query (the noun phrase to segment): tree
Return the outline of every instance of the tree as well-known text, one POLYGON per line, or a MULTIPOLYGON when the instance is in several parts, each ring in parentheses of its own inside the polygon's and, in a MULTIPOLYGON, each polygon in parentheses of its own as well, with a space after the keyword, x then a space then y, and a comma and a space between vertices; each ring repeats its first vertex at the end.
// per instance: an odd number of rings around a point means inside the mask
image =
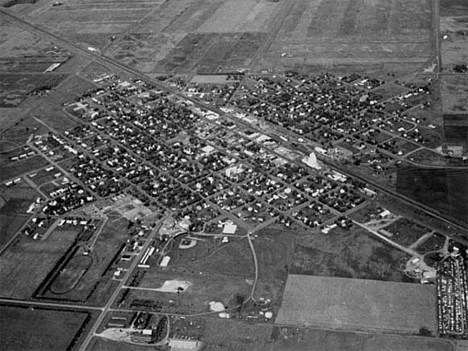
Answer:
POLYGON ((424 336, 432 336, 432 332, 426 327, 421 327, 419 330, 419 335, 424 336))

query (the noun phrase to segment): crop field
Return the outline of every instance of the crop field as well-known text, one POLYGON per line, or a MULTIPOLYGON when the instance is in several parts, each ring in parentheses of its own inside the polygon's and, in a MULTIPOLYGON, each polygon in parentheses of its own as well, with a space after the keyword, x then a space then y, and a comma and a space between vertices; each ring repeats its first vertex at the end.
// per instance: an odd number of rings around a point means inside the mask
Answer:
POLYGON ((79 0, 56 8, 36 3, 32 21, 84 47, 91 46, 100 49, 104 53, 144 72, 207 72, 230 71, 248 67, 281 13, 282 5, 276 2, 253 0, 243 0, 233 3, 229 1, 207 0, 198 1, 184 0, 169 4, 161 0, 141 2, 99 0, 93 3, 88 0, 79 0))
POLYGON ((397 176, 397 190, 398 192, 424 204, 464 222, 468 221, 468 204, 465 199, 468 195, 468 171, 465 169, 447 169, 421 168, 408 165, 398 169, 397 176))
POLYGON ((301 275, 289 275, 281 308, 276 320, 277 324, 302 325, 341 328, 350 328, 358 330, 373 330, 418 333, 421 328, 425 328, 434 333, 436 329, 436 296, 435 287, 430 285, 412 284, 341 278, 317 277, 308 277, 301 275))
POLYGON ((18 34, 24 30, 8 22, 2 21, 0 24, 0 45, 4 43, 18 34))
POLYGON ((4 297, 26 298, 30 298, 41 283, 60 258, 61 258, 74 242, 77 233, 73 231, 60 231, 56 230, 44 241, 36 241, 26 237, 22 237, 19 242, 9 247, 0 257, 0 279, 2 283, 0 286, 0 295, 4 297))
POLYGON ((399 269, 400 265, 408 258, 405 254, 390 247, 373 238, 370 233, 361 228, 355 227, 351 231, 333 230, 327 234, 318 233, 297 241, 293 255, 293 261, 290 272, 294 274, 315 275, 321 276, 383 280, 399 282, 406 282, 410 280, 399 269))
POLYGON ((270 346, 266 348, 266 351, 334 351, 338 350, 355 351, 444 351, 453 351, 453 346, 451 342, 439 339, 424 338, 411 336, 383 335, 379 335, 370 333, 324 330, 308 328, 284 327, 275 326, 272 333, 270 346))
MULTIPOLYGON (((239 68, 244 68, 248 67, 253 57, 266 37, 265 33, 189 33, 175 44, 170 44, 174 47, 158 62, 154 62, 153 72, 173 72, 182 73, 191 72, 204 73, 233 72, 239 68)), ((159 50, 155 46, 152 50, 159 50)), ((164 38, 170 38, 166 36, 164 38)))
POLYGON ((466 15, 466 14, 468 10, 468 3, 464 0, 441 0, 440 3, 440 15, 443 16, 461 16, 466 15))
POLYGON ((341 1, 319 0, 310 1, 302 0, 297 2, 285 16, 278 34, 267 53, 265 63, 281 64, 289 66, 296 64, 324 65, 357 64, 369 64, 389 62, 422 63, 428 59, 431 51, 430 37, 431 25, 431 5, 429 1, 423 0, 412 1, 398 0, 389 1, 385 0, 371 1, 349 0, 341 1), (282 53, 286 53, 285 58, 281 58, 282 53))
POLYGON ((27 306, 16 307, 11 305, 0 305, 0 330, 2 330, 2 337, 0 341, 0 347, 2 350, 15 351, 59 351, 70 350, 76 341, 75 338, 78 334, 80 330, 88 320, 89 316, 87 312, 80 312, 60 310, 48 310, 40 308, 36 308, 32 309, 27 306))

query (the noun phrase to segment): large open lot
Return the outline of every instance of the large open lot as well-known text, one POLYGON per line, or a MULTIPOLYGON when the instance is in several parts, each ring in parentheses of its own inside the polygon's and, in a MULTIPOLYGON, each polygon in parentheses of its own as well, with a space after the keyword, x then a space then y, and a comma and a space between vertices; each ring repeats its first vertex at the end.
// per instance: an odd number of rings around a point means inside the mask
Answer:
POLYGON ((432 3, 426 0, 408 1, 401 0, 365 2, 357 0, 335 1, 324 0, 275 2, 252 0, 238 1, 234 4, 228 1, 206 0, 200 1, 186 0, 171 4, 158 0, 146 2, 130 2, 123 0, 117 2, 81 0, 58 7, 35 4, 31 20, 85 47, 91 46, 99 49, 104 53, 144 72, 175 72, 179 73, 196 72, 212 73, 247 68, 279 68, 301 66, 334 66, 347 65, 381 67, 385 64, 402 64, 414 67, 421 66, 431 58, 432 3))
POLYGON ((281 327, 277 326, 273 330, 271 339, 271 343, 266 350, 271 351, 335 351, 339 350, 354 351, 447 351, 455 350, 453 346, 449 341, 430 338, 425 338, 410 336, 384 335, 327 330, 322 330, 309 328, 281 327))
POLYGON ((468 221, 468 209, 466 199, 468 192, 468 173, 466 169, 422 168, 409 165, 399 169, 397 175, 397 191, 413 199, 461 221, 468 221))
POLYGON ((382 64, 387 62, 420 64, 429 59, 431 51, 430 36, 432 17, 431 1, 421 0, 414 1, 396 0, 391 1, 385 0, 367 2, 356 0, 337 1, 319 0, 310 1, 302 0, 294 3, 292 9, 284 18, 281 27, 266 56, 264 64, 272 62, 272 66, 282 65, 286 66, 303 65, 363 65, 382 64))
POLYGON ((45 240, 34 240, 23 236, 19 242, 9 247, 0 257, 0 280, 2 283, 0 286, 0 295, 4 297, 26 298, 30 298, 41 283, 45 278, 56 263, 70 247, 73 243, 77 233, 73 231, 60 231, 56 230, 45 240))
POLYGON ((426 328, 432 332, 436 331, 436 295, 434 286, 426 285, 385 282, 340 278, 316 277, 308 277, 301 275, 289 275, 284 294, 284 299, 276 323, 280 324, 320 326, 330 328, 348 328, 358 330, 375 330, 414 333, 418 333, 421 328, 426 328))
POLYGON ((89 314, 85 312, 81 312, 58 310, 49 310, 38 308, 30 308, 26 306, 19 307, 2 305, 0 307, 0 329, 2 332, 2 336, 0 340, 0 349, 11 351, 57 351, 72 350, 80 331, 88 320, 89 314))
POLYGON ((298 240, 295 245, 290 273, 299 274, 350 278, 384 280, 389 281, 404 282, 411 281, 399 269, 401 263, 408 259, 407 255, 381 242, 364 229, 356 226, 347 231, 337 228, 327 234, 315 233, 298 240))

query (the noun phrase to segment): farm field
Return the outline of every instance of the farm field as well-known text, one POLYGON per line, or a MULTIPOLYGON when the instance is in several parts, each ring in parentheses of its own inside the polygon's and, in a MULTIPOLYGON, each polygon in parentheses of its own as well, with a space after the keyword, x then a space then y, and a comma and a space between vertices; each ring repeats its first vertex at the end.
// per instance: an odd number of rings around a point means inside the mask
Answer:
POLYGON ((440 3, 440 15, 443 16, 462 16, 467 14, 468 8, 468 4, 466 1, 462 0, 441 0, 440 3))
POLYGON ((468 142, 468 110, 466 106, 466 101, 468 97, 468 75, 461 74, 457 75, 452 75, 441 78, 440 86, 443 112, 443 121, 445 138, 450 142, 459 142, 464 143, 468 142))
POLYGON ((20 241, 8 248, 0 257, 0 279, 2 283, 0 286, 0 296, 5 297, 26 298, 30 298, 56 263, 70 247, 73 243, 77 234, 75 231, 61 231, 55 230, 45 241, 37 240, 33 240, 27 237, 21 237, 20 241))
POLYGON ((286 67, 306 65, 332 66, 339 65, 381 65, 387 62, 421 64, 429 59, 431 52, 430 36, 432 16, 430 2, 423 0, 412 1, 396 0, 391 1, 383 0, 368 2, 356 0, 337 1, 319 0, 310 1, 302 0, 295 3, 290 12, 286 14, 276 37, 259 66, 286 67))
POLYGON ((344 231, 340 229, 333 230, 327 234, 316 233, 302 239, 297 240, 293 255, 293 261, 289 272, 295 274, 362 279, 370 279, 403 282, 411 281, 404 273, 399 270, 400 265, 408 259, 407 255, 380 242, 364 229, 354 226, 350 231, 344 231))
POLYGON ((224 0, 205 0, 199 1, 185 0, 170 4, 160 0, 140 2, 100 0, 96 2, 85 0, 80 0, 54 7, 49 4, 36 3, 23 11, 22 16, 35 23, 85 48, 90 46, 99 49, 104 53, 146 73, 161 72, 206 72, 213 73, 219 70, 229 71, 248 67, 281 13, 283 7, 280 3, 256 0, 244 0, 234 3, 224 0))
POLYGON ((89 314, 85 312, 79 312, 60 310, 48 310, 40 308, 31 309, 26 306, 16 307, 12 305, 0 305, 0 330, 2 330, 2 337, 0 341, 0 346, 1 350, 16 351, 57 351, 70 350, 76 341, 74 337, 79 337, 79 333, 81 329, 88 320, 89 314), (24 336, 27 331, 27 337, 24 336))
POLYGON ((348 328, 358 330, 371 330, 390 331, 408 333, 418 333, 421 328, 425 328, 434 333, 436 329, 436 295, 435 286, 415 284, 409 284, 340 278, 318 277, 306 277, 302 275, 289 275, 284 294, 283 302, 276 320, 278 324, 304 325, 337 328, 348 328))
POLYGON ((368 333, 359 333, 340 331, 314 329, 310 328, 281 327, 275 326, 272 333, 270 344, 265 350, 268 351, 334 351, 339 350, 358 351, 450 351, 454 350, 453 345, 448 341, 437 339, 425 338, 410 336, 384 335, 380 335, 368 333))
POLYGON ((466 201, 468 194, 468 172, 464 169, 447 169, 441 168, 437 169, 425 168, 421 168, 408 165, 409 166, 400 167, 397 173, 397 190, 398 192, 452 217, 465 222, 468 220, 468 205, 466 201))

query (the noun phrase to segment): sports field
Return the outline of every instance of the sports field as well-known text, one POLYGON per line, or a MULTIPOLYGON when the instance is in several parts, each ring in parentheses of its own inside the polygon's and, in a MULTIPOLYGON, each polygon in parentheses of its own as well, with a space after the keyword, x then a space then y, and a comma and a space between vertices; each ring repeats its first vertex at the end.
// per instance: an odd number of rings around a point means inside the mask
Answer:
POLYGON ((283 302, 276 320, 277 324, 314 326, 339 329, 343 328, 359 330, 373 330, 409 333, 418 333, 423 326, 432 332, 436 331, 436 298, 434 285, 423 285, 340 278, 314 277, 299 275, 290 275, 287 280, 283 302))

